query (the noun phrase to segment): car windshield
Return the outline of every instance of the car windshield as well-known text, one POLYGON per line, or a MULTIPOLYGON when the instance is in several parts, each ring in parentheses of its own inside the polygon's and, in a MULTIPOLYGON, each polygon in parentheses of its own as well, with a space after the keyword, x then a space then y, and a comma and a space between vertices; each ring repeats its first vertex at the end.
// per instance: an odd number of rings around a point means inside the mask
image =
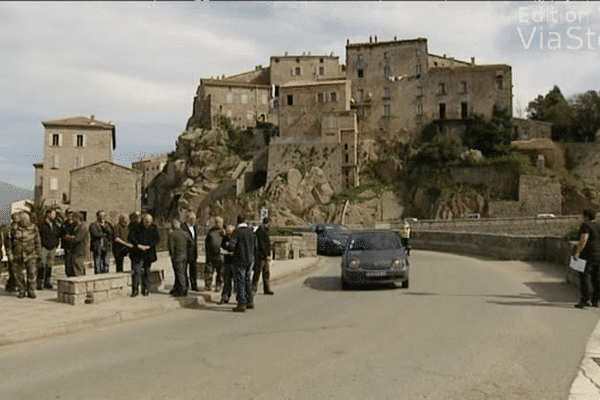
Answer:
POLYGON ((358 250, 386 250, 401 249, 401 244, 397 235, 392 233, 381 233, 370 233, 358 236, 353 236, 350 242, 348 249, 353 251, 358 250))

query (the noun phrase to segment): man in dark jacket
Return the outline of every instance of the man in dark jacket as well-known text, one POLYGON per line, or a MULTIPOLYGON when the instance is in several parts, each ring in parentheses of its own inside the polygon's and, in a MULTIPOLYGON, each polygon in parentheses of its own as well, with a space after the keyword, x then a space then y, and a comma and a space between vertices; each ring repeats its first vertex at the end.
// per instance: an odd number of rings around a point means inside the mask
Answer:
POLYGON ((596 213, 592 210, 584 210, 583 215, 583 222, 580 227, 580 238, 574 256, 575 260, 579 258, 586 260, 585 271, 579 273, 580 287, 580 301, 574 306, 581 309, 589 305, 590 296, 588 284, 588 276, 590 276, 592 288, 591 301, 593 307, 597 307, 600 299, 600 232, 598 226, 593 222, 596 213))
POLYGON ((235 312, 243 312, 247 309, 254 309, 253 295, 250 278, 250 272, 254 263, 255 242, 255 238, 254 234, 250 228, 245 222, 245 218, 239 215, 237 219, 238 224, 235 239, 236 240, 233 257, 233 266, 237 305, 233 310, 235 312))
POLYGON ((185 232, 188 238, 188 242, 187 267, 186 278, 189 284, 187 286, 194 291, 198 291, 197 278, 198 273, 197 269, 198 239, 198 228, 196 224, 196 214, 193 212, 189 212, 186 217, 185 222, 181 225, 181 229, 185 232))
POLYGON ((233 253, 235 249, 236 242, 234 237, 235 229, 235 225, 228 225, 222 240, 221 247, 221 252, 224 253, 223 260, 223 270, 222 268, 223 286, 219 304, 227 304, 231 296, 232 288, 232 271, 234 259, 233 253))
POLYGON ((216 285, 215 291, 220 293, 222 285, 222 274, 223 262, 220 250, 221 245, 225 232, 223 226, 223 218, 216 216, 211 219, 211 226, 205 240, 206 267, 204 272, 205 290, 210 291, 214 274, 216 273, 215 285, 216 285))
POLYGON ((152 262, 157 261, 156 247, 160 242, 160 235, 157 227, 153 222, 153 218, 149 213, 142 216, 142 222, 133 226, 130 230, 128 240, 133 246, 131 250, 132 268, 132 292, 131 297, 135 297, 139 294, 140 282, 141 279, 141 292, 143 296, 149 296, 149 275, 152 262))
POLYGON ((70 208, 65 211, 65 216, 66 220, 62 223, 60 237, 61 235, 61 246, 64 252, 65 266, 65 273, 67 277, 71 277, 75 276, 75 270, 73 264, 72 265, 73 258, 71 255, 73 245, 72 241, 68 239, 74 235, 74 227, 73 212, 70 208))
POLYGON ((58 247, 60 239, 61 229, 56 222, 56 210, 48 210, 45 215, 45 219, 43 223, 38 226, 41 240, 41 261, 37 271, 37 290, 42 290, 42 287, 49 289, 52 289, 51 278, 55 255, 56 248, 58 247))
POLYGON ((258 282, 262 272, 264 294, 271 295, 275 294, 270 287, 270 273, 269 266, 271 259, 271 245, 268 231, 270 224, 270 217, 265 217, 261 226, 256 230, 257 244, 256 259, 252 279, 252 288, 254 293, 256 293, 258 289, 258 282))
POLYGON ((107 220, 107 215, 105 211, 101 210, 96 213, 97 220, 90 224, 89 230, 91 250, 94 258, 94 266, 95 274, 105 273, 109 273, 109 257, 111 250, 111 246, 114 234, 112 226, 107 220))

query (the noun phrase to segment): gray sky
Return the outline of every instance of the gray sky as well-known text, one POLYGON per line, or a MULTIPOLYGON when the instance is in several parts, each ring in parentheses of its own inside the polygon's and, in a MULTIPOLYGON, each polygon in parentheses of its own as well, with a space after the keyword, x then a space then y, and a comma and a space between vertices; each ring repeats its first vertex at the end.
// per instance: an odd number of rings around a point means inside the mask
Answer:
POLYGON ((514 114, 526 109, 528 102, 558 85, 566 96, 591 90, 600 90, 600 75, 597 71, 600 58, 600 3, 588 2, 343 2, 240 2, 63 2, 0 2, 0 180, 32 190, 34 182, 33 163, 43 160, 43 120, 78 115, 92 115, 105 122, 113 121, 117 128, 117 145, 115 161, 126 166, 141 156, 172 151, 176 140, 191 114, 193 98, 201 77, 236 74, 268 63, 270 55, 299 54, 305 51, 315 54, 337 54, 344 63, 346 38, 352 42, 367 41, 370 35, 377 35, 379 40, 428 38, 429 53, 444 54, 468 61, 473 55, 478 63, 506 63, 513 67, 514 114))

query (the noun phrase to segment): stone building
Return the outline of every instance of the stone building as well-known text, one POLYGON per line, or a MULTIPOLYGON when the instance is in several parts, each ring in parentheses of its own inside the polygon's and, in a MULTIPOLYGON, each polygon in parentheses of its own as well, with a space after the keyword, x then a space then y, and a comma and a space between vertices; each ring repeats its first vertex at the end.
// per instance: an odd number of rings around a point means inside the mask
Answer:
POLYGON ((144 157, 137 161, 132 163, 132 168, 141 172, 142 176, 141 180, 142 192, 150 183, 163 169, 167 163, 168 159, 167 155, 158 156, 144 157))
POLYGON ((552 123, 543 121, 527 119, 517 118, 513 118, 513 125, 516 139, 519 140, 546 139, 551 139, 551 129, 552 123))
POLYGON ((339 62, 339 57, 331 55, 290 55, 286 54, 282 56, 271 56, 269 67, 256 66, 254 70, 226 77, 214 79, 201 79, 194 101, 193 112, 192 116, 188 122, 188 126, 201 125, 211 128, 214 117, 221 115, 229 117, 234 125, 243 129, 252 127, 261 122, 269 122, 278 125, 277 114, 277 109, 280 103, 279 96, 280 87, 290 81, 313 81, 343 77, 343 69, 339 62))
POLYGON ((34 164, 35 172, 35 196, 44 200, 46 205, 61 206, 70 202, 69 192, 70 188, 71 170, 103 161, 112 162, 113 158, 113 151, 116 145, 116 131, 114 125, 96 120, 93 115, 89 117, 81 116, 43 121, 44 130, 44 157, 43 162, 34 164))
POLYGON ((107 161, 103 161, 75 169, 70 171, 70 208, 83 213, 87 222, 94 222, 97 211, 104 210, 108 215, 110 221, 116 224, 118 214, 123 213, 128 214, 135 211, 141 211, 141 172, 107 161))
POLYGON ((282 101, 279 110, 279 118, 280 140, 275 139, 269 153, 269 177, 276 176, 275 170, 281 169, 286 170, 295 166, 290 164, 291 158, 277 157, 278 152, 274 149, 286 143, 309 146, 320 150, 307 151, 308 157, 307 162, 318 153, 339 153, 337 157, 321 157, 320 161, 312 164, 331 171, 335 177, 332 183, 334 189, 356 186, 358 182, 357 157, 357 124, 356 111, 351 109, 351 82, 345 79, 306 82, 289 82, 281 86, 280 93, 282 101), (335 147, 339 147, 332 152, 335 147))
POLYGON ((424 126, 434 123, 442 129, 461 131, 474 114, 480 114, 489 120, 495 107, 512 113, 512 82, 511 67, 503 64, 485 65, 476 65, 473 57, 470 63, 428 53, 427 38, 378 42, 376 37, 365 43, 347 43, 346 49, 347 75, 352 83, 353 108, 357 109, 359 140, 371 139, 383 136, 393 136, 405 143, 417 138, 424 126))

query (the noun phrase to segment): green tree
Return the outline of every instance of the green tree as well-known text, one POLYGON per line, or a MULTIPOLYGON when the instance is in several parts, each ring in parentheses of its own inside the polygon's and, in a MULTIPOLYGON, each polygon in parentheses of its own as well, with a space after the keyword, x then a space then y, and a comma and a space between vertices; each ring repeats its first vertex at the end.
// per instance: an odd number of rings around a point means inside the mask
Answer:
POLYGON ((28 213, 30 214, 32 222, 37 225, 43 222, 45 217, 46 211, 50 209, 49 207, 45 205, 45 201, 40 199, 36 197, 33 201, 26 201, 25 204, 28 209, 28 213))
POLYGON ((572 96, 569 101, 573 111, 572 128, 572 136, 573 140, 585 142, 595 141, 596 134, 600 128, 600 97, 598 92, 592 91, 572 96))
POLYGON ((491 157, 504 155, 510 153, 510 143, 514 136, 511 118, 506 111, 494 109, 491 121, 486 121, 484 117, 480 115, 475 115, 465 131, 463 138, 463 145, 470 149, 475 149, 481 151, 482 155, 486 157, 491 157))
POLYGON ((432 140, 423 144, 411 158, 410 163, 413 168, 420 166, 426 166, 441 169, 445 167, 449 164, 459 159, 464 150, 459 139, 447 134, 438 134, 432 138, 432 140))
POLYGON ((572 131, 573 109, 561 92, 558 86, 555 85, 545 96, 540 95, 534 100, 529 103, 527 110, 528 114, 528 118, 536 120, 552 122, 552 139, 555 141, 565 141, 572 140, 572 131))

